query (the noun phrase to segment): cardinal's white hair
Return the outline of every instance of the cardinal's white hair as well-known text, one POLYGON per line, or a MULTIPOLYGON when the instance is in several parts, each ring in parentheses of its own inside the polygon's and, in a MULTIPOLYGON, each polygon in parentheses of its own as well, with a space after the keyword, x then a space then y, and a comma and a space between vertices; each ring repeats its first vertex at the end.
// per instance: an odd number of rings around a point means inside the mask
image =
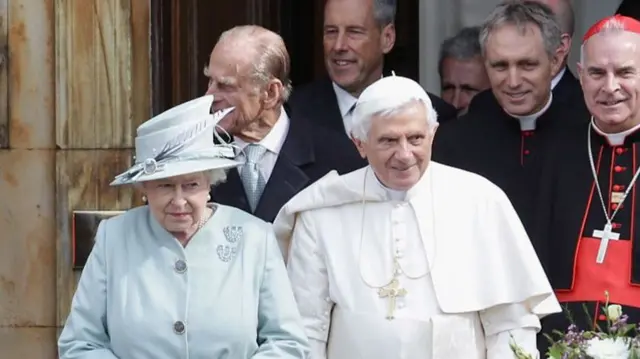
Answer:
POLYGON ((422 103, 425 107, 427 115, 425 119, 433 129, 438 122, 437 114, 428 95, 420 84, 408 78, 397 76, 388 76, 377 81, 365 89, 359 97, 350 123, 346 123, 347 131, 355 138, 362 141, 366 141, 371 127, 373 117, 381 118, 389 117, 409 109, 415 102, 422 103))

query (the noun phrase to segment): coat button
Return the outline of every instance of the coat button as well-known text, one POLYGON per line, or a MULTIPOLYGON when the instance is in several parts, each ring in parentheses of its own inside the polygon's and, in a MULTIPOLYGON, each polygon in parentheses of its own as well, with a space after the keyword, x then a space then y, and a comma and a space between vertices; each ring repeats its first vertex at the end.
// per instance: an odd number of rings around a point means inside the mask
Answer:
POLYGON ((618 149, 617 147, 615 151, 616 153, 616 154, 620 155, 624 153, 625 151, 625 149, 620 147, 618 147, 618 149))
POLYGON ((181 260, 176 261, 174 265, 174 269, 179 273, 183 273, 186 271, 187 267, 186 263, 184 260, 180 259, 181 260))
POLYGON ((185 333, 185 326, 183 322, 181 321, 176 321, 173 326, 173 329, 175 333, 180 335, 185 333))
POLYGON ((625 169, 625 167, 619 166, 615 166, 614 169, 614 171, 619 173, 620 172, 624 171, 625 169))

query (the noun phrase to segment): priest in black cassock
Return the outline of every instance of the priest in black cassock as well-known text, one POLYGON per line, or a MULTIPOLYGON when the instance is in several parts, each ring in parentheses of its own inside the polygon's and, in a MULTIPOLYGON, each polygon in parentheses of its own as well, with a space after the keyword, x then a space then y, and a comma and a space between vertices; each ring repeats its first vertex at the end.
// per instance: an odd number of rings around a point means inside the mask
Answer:
POLYGON ((435 161, 477 173, 489 179, 503 189, 512 202, 527 229, 531 226, 533 212, 532 199, 532 189, 536 187, 539 174, 540 153, 554 133, 563 131, 567 124, 573 122, 585 122, 586 110, 582 99, 555 95, 551 90, 553 76, 563 64, 562 32, 554 15, 547 6, 535 1, 525 2, 509 2, 498 5, 482 25, 481 42, 485 64, 491 84, 491 98, 483 108, 441 125, 435 137, 433 157, 435 161))
MULTIPOLYGON (((589 330, 595 323, 606 329, 603 307, 607 300, 606 291, 611 304, 620 304, 629 316, 629 323, 640 323, 640 194, 637 190, 640 161, 640 21, 618 15, 603 19, 592 27, 584 36, 581 62, 578 67, 585 99, 592 121, 582 124, 574 124, 573 129, 559 139, 545 156, 538 195, 538 215, 532 237, 536 249, 558 298, 579 326, 589 330)), ((566 330, 569 321, 565 313, 549 317, 543 323, 543 330, 548 333, 555 329, 566 330)))
MULTIPOLYGON (((294 114, 309 119, 315 124, 322 126, 342 135, 343 146, 353 149, 349 155, 358 155, 357 151, 345 129, 345 125, 349 123, 358 97, 365 88, 383 76, 384 56, 392 50, 395 44, 395 25, 396 1, 392 0, 381 1, 367 0, 329 0, 325 2, 323 42, 325 65, 329 76, 294 89, 288 102, 294 114)), ((441 123, 456 117, 456 109, 437 96, 428 94, 441 123)), ((362 158, 353 170, 366 166, 367 162, 362 158)))
MULTIPOLYGON (((571 71, 567 64, 572 44, 575 27, 575 16, 571 0, 536 0, 534 1, 548 6, 555 16, 561 31, 561 41, 562 61, 561 65, 555 73, 551 83, 552 90, 555 101, 559 100, 565 102, 578 101, 582 101, 582 91, 578 80, 571 71)), ((476 95, 471 102, 469 107, 469 111, 481 111, 484 109, 490 109, 495 100, 491 90, 486 90, 476 95)))

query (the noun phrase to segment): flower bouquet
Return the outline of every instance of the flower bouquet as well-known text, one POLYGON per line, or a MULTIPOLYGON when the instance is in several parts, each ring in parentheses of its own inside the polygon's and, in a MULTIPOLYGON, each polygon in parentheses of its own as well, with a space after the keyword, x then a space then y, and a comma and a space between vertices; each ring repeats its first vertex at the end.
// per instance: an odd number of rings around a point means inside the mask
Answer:
MULTIPOLYGON (((550 359, 640 359, 640 325, 633 323, 628 323, 628 316, 624 314, 620 305, 609 305, 608 293, 605 293, 607 301, 603 309, 606 318, 607 328, 602 329, 597 325, 589 331, 578 328, 575 324, 570 325, 566 332, 554 331, 552 336, 545 335, 551 344, 545 358, 550 359)), ((511 347, 516 359, 535 359, 535 357, 525 352, 512 340, 511 347)))

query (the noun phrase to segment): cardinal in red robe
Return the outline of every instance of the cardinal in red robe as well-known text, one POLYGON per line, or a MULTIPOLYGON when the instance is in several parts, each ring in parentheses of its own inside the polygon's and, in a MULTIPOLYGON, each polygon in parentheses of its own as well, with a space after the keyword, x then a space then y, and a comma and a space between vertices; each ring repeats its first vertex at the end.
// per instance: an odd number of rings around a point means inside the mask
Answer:
MULTIPOLYGON (((570 323, 569 316, 583 329, 590 329, 596 324, 606 329, 605 304, 619 304, 629 316, 629 322, 640 323, 640 192, 637 183, 640 167, 640 21, 617 14, 601 20, 588 30, 583 39, 578 70, 586 104, 591 115, 589 123, 573 125, 573 130, 563 132, 545 157, 537 200, 537 219, 532 240, 558 299, 566 310, 564 314, 553 315, 543 322, 543 332, 550 333, 553 329, 565 331, 570 323)), ((545 347, 545 339, 541 339, 540 346, 545 347)))

